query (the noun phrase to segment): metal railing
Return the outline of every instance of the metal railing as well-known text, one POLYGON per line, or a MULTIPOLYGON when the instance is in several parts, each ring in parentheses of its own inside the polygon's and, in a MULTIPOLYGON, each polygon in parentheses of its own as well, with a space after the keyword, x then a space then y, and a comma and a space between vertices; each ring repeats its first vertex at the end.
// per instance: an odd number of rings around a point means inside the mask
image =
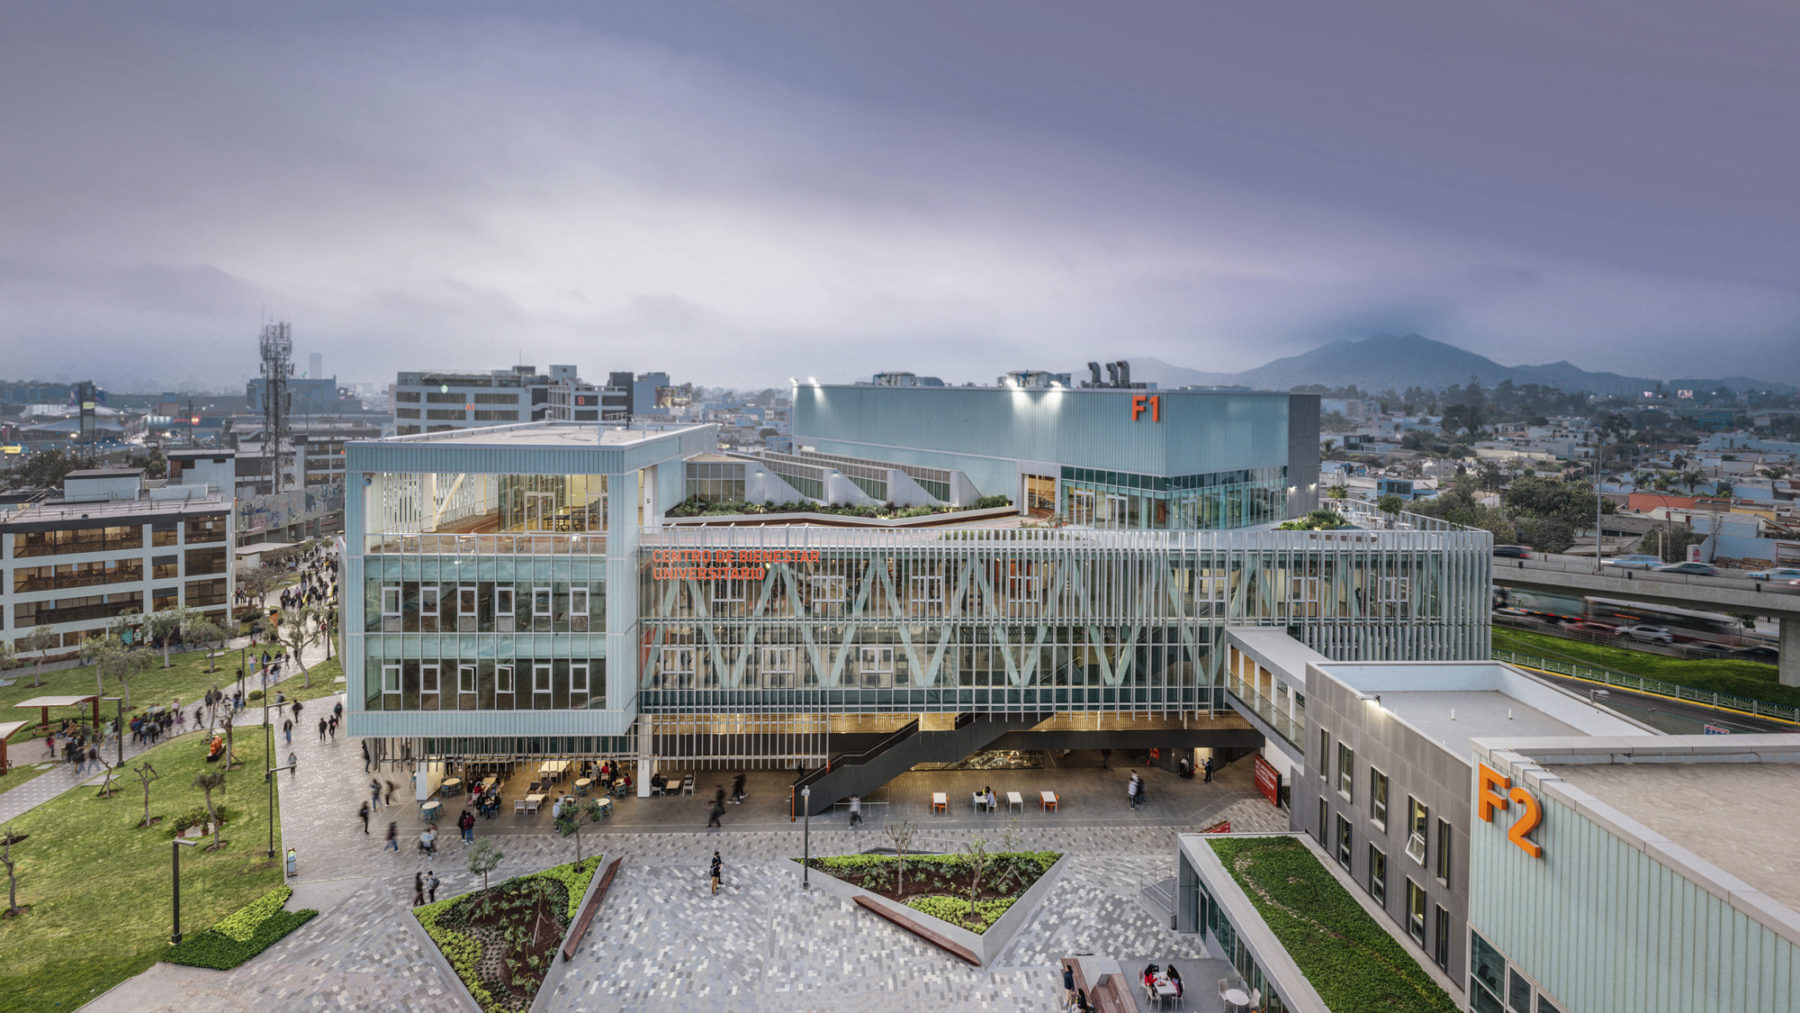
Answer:
POLYGON ((1494 650, 1493 655, 1496 660, 1528 668, 1532 668, 1643 693, 1667 697, 1707 707, 1729 709, 1792 723, 1800 724, 1800 708, 1728 694, 1703 690, 1597 667, 1554 660, 1503 650, 1494 650))

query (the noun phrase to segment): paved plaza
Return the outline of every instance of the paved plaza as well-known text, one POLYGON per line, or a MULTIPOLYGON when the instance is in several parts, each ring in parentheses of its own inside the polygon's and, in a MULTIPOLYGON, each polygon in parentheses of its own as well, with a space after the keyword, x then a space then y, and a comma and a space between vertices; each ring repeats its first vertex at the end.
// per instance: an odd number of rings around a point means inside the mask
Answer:
MULTIPOLYGON (((1135 811, 1125 805, 1125 769, 913 773, 891 786, 889 806, 870 805, 867 826, 851 831, 844 816, 814 818, 809 836, 816 855, 888 846, 881 822, 902 817, 920 823, 920 847, 951 848, 979 832, 997 844, 1011 825, 1018 847, 1060 850, 1071 858, 1040 906, 991 967, 969 968, 823 890, 800 890, 801 825, 786 819, 785 775, 752 774, 747 804, 729 807, 724 831, 703 830, 714 778, 704 774, 695 797, 620 800, 618 819, 583 832, 584 850, 626 859, 596 926, 546 1001, 552 1010, 1048 1010, 1060 1002, 1059 958, 1080 953, 1192 965, 1194 982, 1205 972, 1195 937, 1174 934, 1139 896, 1143 886, 1173 876, 1174 834, 1230 819, 1236 829, 1284 829, 1285 817, 1252 792, 1246 760, 1209 784, 1148 770, 1149 804, 1135 811), (977 817, 964 805, 944 817, 926 814, 929 790, 969 791, 988 782, 999 792, 1050 787, 1063 794, 1062 812, 977 817), (723 852, 724 890, 711 896, 705 873, 713 849, 723 852)), ((296 848, 300 864, 291 907, 316 907, 322 914, 246 965, 228 973, 160 964, 89 1004, 92 1011, 333 1010, 467 1010, 472 1005, 409 912, 414 872, 430 867, 441 877, 440 899, 480 886, 466 868, 466 846, 450 824, 461 809, 447 802, 440 856, 426 862, 415 846, 422 824, 401 771, 382 770, 409 798, 377 811, 365 836, 355 810, 369 794, 358 741, 344 736, 325 744, 296 734, 297 776, 283 776, 281 799, 286 846, 296 848), (383 850, 383 831, 390 820, 399 825, 401 851, 383 850)), ((479 821, 476 834, 496 840, 507 856, 492 881, 574 859, 575 845, 551 831, 549 815, 515 816, 479 821)), ((308 704, 322 712, 333 697, 308 704)))

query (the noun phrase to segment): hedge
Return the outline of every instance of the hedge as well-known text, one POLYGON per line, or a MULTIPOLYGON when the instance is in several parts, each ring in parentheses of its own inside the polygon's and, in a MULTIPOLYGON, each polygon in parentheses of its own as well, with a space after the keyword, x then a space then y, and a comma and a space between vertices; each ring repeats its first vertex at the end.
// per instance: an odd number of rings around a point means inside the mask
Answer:
POLYGON ((1402 945, 1370 916, 1303 843, 1291 837, 1242 837, 1209 841, 1215 852, 1328 1007, 1335 1010, 1379 1009, 1393 1013, 1456 1013, 1460 1008, 1402 945))
POLYGON ((249 960, 318 914, 314 908, 288 912, 283 908, 293 892, 289 886, 281 885, 207 929, 188 936, 165 952, 161 960, 171 963, 220 970, 230 970, 249 960))
POLYGON ((972 925, 966 920, 969 912, 969 905, 967 899, 941 894, 935 894, 909 898, 904 902, 907 906, 959 927, 981 934, 993 925, 1016 901, 1017 897, 1004 897, 978 901, 975 905, 976 922, 972 925))

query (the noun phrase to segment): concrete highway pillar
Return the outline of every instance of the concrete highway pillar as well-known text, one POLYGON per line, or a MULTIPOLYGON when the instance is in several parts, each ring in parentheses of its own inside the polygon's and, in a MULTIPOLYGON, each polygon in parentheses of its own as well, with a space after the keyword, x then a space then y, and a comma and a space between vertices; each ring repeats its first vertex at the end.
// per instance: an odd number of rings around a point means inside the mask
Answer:
POLYGON ((1782 618, 1779 622, 1779 651, 1778 672, 1779 682, 1786 686, 1800 686, 1800 619, 1782 618))

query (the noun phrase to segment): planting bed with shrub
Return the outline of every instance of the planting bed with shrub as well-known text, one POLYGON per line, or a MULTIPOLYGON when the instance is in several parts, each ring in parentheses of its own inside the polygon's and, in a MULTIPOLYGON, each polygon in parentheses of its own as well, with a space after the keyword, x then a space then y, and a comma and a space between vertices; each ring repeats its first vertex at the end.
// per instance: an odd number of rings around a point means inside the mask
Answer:
POLYGON ((865 855, 828 856, 812 859, 810 867, 959 927, 983 934, 1062 856, 1058 852, 1036 851, 987 853, 988 867, 977 875, 975 859, 967 853, 936 855, 865 855))
POLYGON ((563 939, 601 859, 597 856, 511 879, 494 886, 417 908, 413 911, 482 1009, 491 1013, 513 1013, 528 1010, 556 956, 563 939))
POLYGON ((204 931, 186 936, 182 942, 171 947, 163 956, 164 961, 183 965, 225 970, 237 967, 284 937, 319 913, 311 908, 288 912, 284 907, 293 890, 283 884, 204 931))

